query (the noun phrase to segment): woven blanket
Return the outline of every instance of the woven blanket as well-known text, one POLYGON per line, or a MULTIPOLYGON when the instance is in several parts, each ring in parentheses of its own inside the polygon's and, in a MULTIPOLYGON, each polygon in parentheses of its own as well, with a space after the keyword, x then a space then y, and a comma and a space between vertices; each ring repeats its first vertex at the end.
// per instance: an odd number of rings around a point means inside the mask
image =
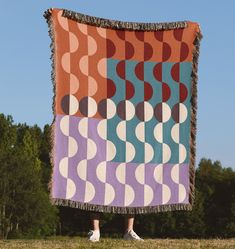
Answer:
POLYGON ((61 205, 93 211, 121 213, 145 213, 178 210, 192 210, 195 192, 195 149, 197 98, 197 69, 200 41, 202 37, 199 24, 189 21, 162 23, 140 23, 116 21, 94 17, 62 9, 49 9, 44 14, 49 26, 52 54, 52 79, 54 88, 52 133, 51 140, 52 144, 51 159, 53 168, 49 185, 51 202, 55 205, 61 205))

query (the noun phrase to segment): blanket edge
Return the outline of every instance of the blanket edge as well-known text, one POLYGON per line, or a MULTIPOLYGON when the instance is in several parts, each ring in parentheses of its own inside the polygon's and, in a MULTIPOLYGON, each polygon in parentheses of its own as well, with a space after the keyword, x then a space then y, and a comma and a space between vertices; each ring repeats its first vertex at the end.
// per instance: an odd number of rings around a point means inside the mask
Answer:
MULTIPOLYGON (((103 18, 88 15, 65 9, 60 9, 63 11, 62 16, 78 22, 103 28, 117 29, 124 30, 148 31, 161 30, 169 30, 176 29, 185 28, 188 26, 187 21, 164 22, 154 23, 135 22, 121 21, 103 18)), ((44 17, 48 20, 50 16, 53 9, 54 8, 51 8, 44 12, 44 17)))
POLYGON ((193 44, 194 44, 193 57, 192 63, 191 84, 191 90, 192 94, 191 99, 191 118, 190 122, 191 126, 190 135, 190 150, 189 171, 189 184, 190 182, 189 189, 190 187, 189 196, 189 202, 191 206, 193 206, 195 201, 195 174, 196 152, 196 143, 197 121, 197 95, 198 73, 198 65, 200 50, 200 42, 202 38, 203 37, 199 25, 193 44))

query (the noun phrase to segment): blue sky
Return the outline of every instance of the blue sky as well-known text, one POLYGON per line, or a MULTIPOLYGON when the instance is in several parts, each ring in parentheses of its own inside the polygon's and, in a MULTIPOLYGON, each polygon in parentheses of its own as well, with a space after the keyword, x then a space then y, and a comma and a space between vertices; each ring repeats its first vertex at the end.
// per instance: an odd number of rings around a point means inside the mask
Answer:
POLYGON ((15 122, 26 123, 30 125, 38 124, 42 129, 44 125, 52 122, 52 100, 53 92, 50 77, 51 69, 48 28, 43 16, 43 11, 50 7, 65 8, 95 16, 126 21, 154 22, 177 21, 189 20, 199 22, 204 36, 201 42, 201 50, 199 64, 197 141, 197 164, 202 157, 220 160, 223 166, 235 168, 235 110, 235 85, 233 72, 235 71, 235 1, 231 0, 222 1, 218 0, 211 1, 199 0, 195 1, 187 0, 169 1, 145 0, 122 0, 118 1, 98 0, 87 1, 75 0, 48 1, 28 0, 19 1, 15 0, 2 0, 0 4, 0 26, 1 30, 0 37, 0 113, 12 115, 15 122))

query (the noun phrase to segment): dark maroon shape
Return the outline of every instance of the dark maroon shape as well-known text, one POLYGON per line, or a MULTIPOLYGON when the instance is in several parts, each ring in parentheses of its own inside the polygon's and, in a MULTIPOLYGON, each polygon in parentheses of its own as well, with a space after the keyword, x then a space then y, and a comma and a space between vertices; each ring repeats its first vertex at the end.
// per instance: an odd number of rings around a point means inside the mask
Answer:
POLYGON ((116 33, 118 37, 122 40, 125 40, 125 31, 120 30, 116 30, 116 33))
POLYGON ((138 40, 143 42, 144 40, 144 32, 142 31, 135 31, 135 35, 138 40))
POLYGON ((178 41, 182 41, 183 33, 183 29, 174 29, 173 34, 174 34, 174 38, 178 41))
POLYGON ((188 56, 189 52, 189 48, 187 44, 184 42, 181 43, 180 56, 180 60, 181 62, 185 60, 188 56))
POLYGON ((61 108, 65 114, 69 114, 69 107, 70 99, 69 95, 65 95, 65 97, 64 95, 61 101, 61 108))
POLYGON ((110 98, 114 96, 116 92, 116 86, 114 82, 112 82, 114 81, 108 78, 107 81, 107 97, 110 98))
POLYGON ((155 65, 153 69, 153 74, 156 80, 157 80, 161 82, 162 82, 162 63, 159 63, 155 65))
POLYGON ((107 58, 108 58, 112 57, 115 53, 116 52, 116 48, 113 42, 109 39, 107 39, 107 58))
POLYGON ((163 42, 163 31, 156 31, 155 30, 154 35, 156 39, 157 40, 161 42, 163 42))
POLYGON ((135 91, 134 85, 128 80, 126 80, 126 98, 127 100, 131 99, 134 95, 135 91))
POLYGON ((162 60, 165 61, 166 61, 170 58, 171 54, 171 48, 169 44, 165 42, 163 42, 163 49, 162 60))
POLYGON ((169 99, 171 95, 171 91, 170 88, 166 83, 162 82, 162 101, 165 102, 169 99))
POLYGON ((153 49, 151 45, 152 44, 147 43, 144 43, 144 60, 146 61, 151 59, 153 55, 153 49))
POLYGON ((117 106, 117 113, 120 118, 124 120, 126 119, 126 107, 125 100, 123 100, 119 102, 117 106))
POLYGON ((144 100, 146 101, 150 100, 153 94, 153 89, 150 83, 146 82, 144 82, 144 100))
POLYGON ((102 99, 98 104, 98 111, 100 115, 104 118, 107 118, 107 99, 102 99))
POLYGON ((80 100, 79 105, 79 109, 82 114, 87 117, 88 115, 88 97, 86 97, 88 96, 84 97, 80 100))
POLYGON ((156 119, 160 122, 162 122, 162 103, 159 103, 155 106, 154 111, 154 115, 156 119))
POLYGON ((178 103, 174 105, 172 109, 172 116, 173 120, 177 123, 179 123, 179 104, 178 103))
POLYGON ((136 116, 137 116, 140 121, 144 121, 144 102, 141 102, 137 104, 135 111, 136 116))
POLYGON ((177 82, 181 81, 180 80, 180 63, 176 63, 172 66, 171 71, 171 75, 173 80, 177 82))
POLYGON ((117 73, 120 78, 125 80, 125 60, 121 61, 117 64, 116 69, 117 73))
POLYGON ((126 41, 125 44, 125 58, 127 59, 131 59, 134 55, 134 47, 130 42, 126 41))
POLYGON ((179 84, 180 90, 180 101, 181 103, 185 101, 188 95, 188 91, 186 86, 182 83, 179 84))
POLYGON ((140 62, 136 65, 135 69, 135 73, 138 79, 142 81, 144 81, 144 62, 140 62))

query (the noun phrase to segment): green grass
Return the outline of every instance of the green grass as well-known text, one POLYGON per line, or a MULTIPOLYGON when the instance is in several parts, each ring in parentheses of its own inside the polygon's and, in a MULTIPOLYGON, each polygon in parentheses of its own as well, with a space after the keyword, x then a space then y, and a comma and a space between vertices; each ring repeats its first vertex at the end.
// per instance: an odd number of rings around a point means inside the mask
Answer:
POLYGON ((65 249, 88 248, 97 248, 108 249, 112 248, 119 249, 123 248, 152 249, 174 249, 211 249, 223 248, 230 249, 235 249, 235 239, 228 239, 224 240, 220 239, 201 240, 193 239, 147 239, 143 242, 125 241, 121 239, 101 238, 100 242, 91 243, 93 242, 88 242, 86 238, 76 237, 71 238, 69 237, 62 237, 59 236, 55 237, 51 237, 47 239, 37 240, 0 240, 0 249, 37 249, 65 249))

